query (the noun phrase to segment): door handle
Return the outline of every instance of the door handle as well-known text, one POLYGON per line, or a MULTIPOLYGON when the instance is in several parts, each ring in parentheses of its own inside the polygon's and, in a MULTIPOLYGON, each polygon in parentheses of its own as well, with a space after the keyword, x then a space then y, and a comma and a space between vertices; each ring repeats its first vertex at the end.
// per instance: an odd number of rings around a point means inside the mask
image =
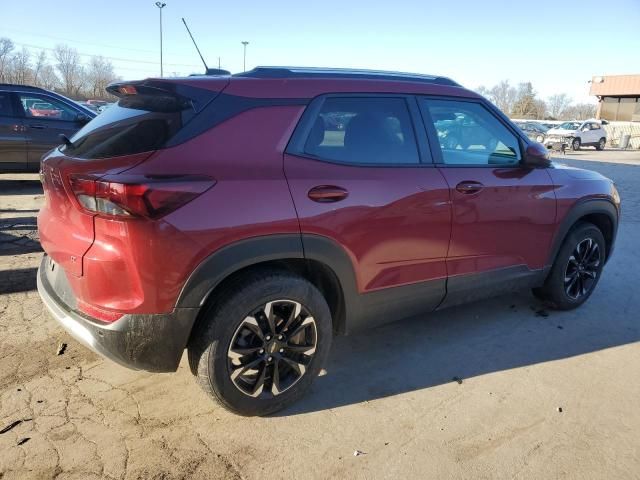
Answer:
POLYGON ((30 124, 29 127, 35 129, 45 129, 46 127, 45 125, 39 124, 30 124))
POLYGON ((461 193, 466 194, 473 194, 480 191, 485 187, 481 183, 473 181, 464 181, 456 184, 456 190, 461 193))
POLYGON ((328 203, 340 201, 348 197, 348 191, 342 187, 327 185, 321 185, 311 188, 308 193, 308 197, 312 200, 319 203, 328 203))

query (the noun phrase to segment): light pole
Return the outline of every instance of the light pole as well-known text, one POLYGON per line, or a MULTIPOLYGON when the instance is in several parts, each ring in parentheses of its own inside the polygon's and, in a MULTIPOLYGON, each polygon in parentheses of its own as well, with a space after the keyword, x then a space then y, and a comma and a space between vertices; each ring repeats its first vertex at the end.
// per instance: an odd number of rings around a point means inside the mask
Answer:
POLYGON ((160 77, 163 78, 163 43, 162 20, 162 10, 167 4, 162 2, 158 1, 154 3, 156 7, 158 7, 159 11, 160 33, 160 77))
POLYGON ((250 43, 247 41, 243 41, 240 43, 242 43, 244 47, 243 58, 243 71, 246 71, 246 53, 247 45, 250 43))

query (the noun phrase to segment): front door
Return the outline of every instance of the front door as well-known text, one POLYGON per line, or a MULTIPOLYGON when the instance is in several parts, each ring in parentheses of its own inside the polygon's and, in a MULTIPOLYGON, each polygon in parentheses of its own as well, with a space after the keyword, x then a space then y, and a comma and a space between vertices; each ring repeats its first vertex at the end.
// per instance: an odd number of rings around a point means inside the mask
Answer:
POLYGON ((70 138, 81 126, 77 119, 80 112, 76 110, 55 98, 44 94, 18 92, 19 102, 24 112, 24 122, 28 144, 28 161, 29 167, 38 168, 41 157, 48 151, 62 143, 60 137, 61 133, 70 138))
POLYGON ((299 218, 306 256, 312 255, 311 237, 321 237, 344 251, 356 278, 358 298, 362 299, 364 314, 357 317, 347 312, 353 329, 359 321, 378 322, 397 320, 410 314, 434 309, 444 297, 446 278, 446 257, 450 232, 450 206, 447 185, 440 171, 434 167, 428 151, 419 151, 412 116, 419 115, 415 99, 401 96, 330 96, 314 100, 308 108, 285 155, 285 172, 299 218))
POLYGON ((522 166, 521 141, 516 133, 481 101, 468 101, 449 99, 431 99, 423 97, 420 102, 440 170, 447 181, 453 205, 453 216, 451 242, 447 258, 447 267, 449 278, 446 304, 452 304, 475 296, 482 297, 510 287, 516 288, 539 279, 546 262, 554 231, 556 203, 552 180, 546 169, 535 169, 522 166))
POLYGON ((27 145, 22 118, 16 115, 16 110, 13 102, 12 93, 4 91, 0 91, 0 171, 5 170, 25 170, 27 165, 27 145))

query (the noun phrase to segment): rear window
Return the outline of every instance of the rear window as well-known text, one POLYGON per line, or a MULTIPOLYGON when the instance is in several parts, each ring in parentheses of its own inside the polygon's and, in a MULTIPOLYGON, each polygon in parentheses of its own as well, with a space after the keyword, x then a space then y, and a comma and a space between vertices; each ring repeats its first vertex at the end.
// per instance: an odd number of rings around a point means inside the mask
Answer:
POLYGON ((71 139, 71 145, 65 145, 61 150, 66 154, 77 158, 92 159, 100 159, 145 152, 160 149, 172 138, 195 113, 190 103, 168 95, 133 95, 123 97, 115 104, 99 115, 77 132, 71 139))
POLYGON ((382 97, 332 97, 325 100, 304 145, 304 152, 319 159, 357 165, 384 165, 419 164, 419 158, 409 111, 404 98, 382 97))

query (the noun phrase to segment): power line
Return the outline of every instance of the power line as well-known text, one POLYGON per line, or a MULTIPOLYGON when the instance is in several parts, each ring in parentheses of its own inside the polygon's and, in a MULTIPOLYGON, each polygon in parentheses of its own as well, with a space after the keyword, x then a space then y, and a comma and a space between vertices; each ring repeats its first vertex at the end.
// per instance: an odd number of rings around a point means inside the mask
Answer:
POLYGON ((67 38, 50 35, 39 33, 34 33, 12 28, 2 27, 6 30, 12 31, 26 35, 48 38, 55 40, 59 40, 74 43, 85 45, 90 45, 102 47, 122 50, 135 51, 145 53, 157 53, 152 50, 139 49, 105 44, 92 42, 87 42, 83 40, 75 40, 67 38))
MULTIPOLYGON (((139 64, 141 63, 153 65, 159 65, 159 62, 149 61, 147 60, 129 59, 124 58, 107 56, 93 53, 89 53, 77 52, 79 56, 96 57, 102 57, 111 60, 123 62, 135 63, 139 64)), ((55 48, 46 47, 25 43, 17 42, 13 42, 17 45, 25 47, 39 49, 49 51, 55 51, 55 48)), ((200 65, 190 64, 168 63, 165 62, 166 65, 184 67, 196 68, 200 68, 200 65)))

